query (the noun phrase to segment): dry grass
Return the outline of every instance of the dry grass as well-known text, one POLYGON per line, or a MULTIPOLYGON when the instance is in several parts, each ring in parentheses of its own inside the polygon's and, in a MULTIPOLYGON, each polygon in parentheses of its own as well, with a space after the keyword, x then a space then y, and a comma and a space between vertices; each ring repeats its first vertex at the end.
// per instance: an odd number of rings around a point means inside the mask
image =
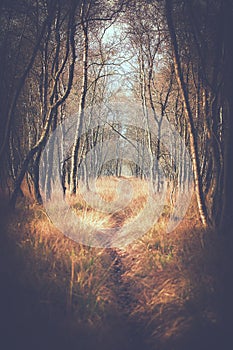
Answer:
POLYGON ((167 233, 157 225, 145 236, 126 249, 128 254, 125 262, 129 268, 122 277, 127 281, 134 281, 137 303, 131 312, 131 318, 143 320, 150 344, 156 344, 156 350, 159 342, 160 349, 176 349, 175 342, 189 337, 192 332, 200 333, 203 327, 214 327, 220 322, 217 296, 219 292, 219 286, 216 281, 220 272, 218 265, 219 259, 218 249, 216 245, 217 237, 214 233, 203 230, 195 216, 196 211, 192 206, 185 218, 176 230, 171 233, 167 233))
POLYGON ((17 255, 23 267, 18 277, 22 283, 26 283, 28 288, 32 288, 38 295, 41 306, 42 312, 47 312, 53 317, 58 312, 62 320, 63 315, 79 324, 97 325, 105 315, 109 303, 114 304, 112 292, 107 282, 109 277, 109 271, 113 262, 108 259, 108 263, 106 266, 106 251, 103 249, 96 249, 77 244, 55 229, 42 208, 37 206, 32 206, 27 212, 27 218, 25 221, 24 211, 18 210, 17 222, 13 222, 8 227, 10 234, 11 241, 16 244, 17 255))
MULTIPOLYGON (((82 327, 101 329, 109 329, 109 317, 124 312, 128 319, 140 325, 142 331, 147 335, 147 339, 152 349, 171 349, 171 342, 186 336, 193 328, 208 324, 215 325, 218 321, 216 295, 218 288, 215 282, 216 265, 218 260, 216 244, 218 238, 202 229, 196 215, 196 205, 193 199, 192 204, 178 228, 170 233, 166 233, 166 227, 172 208, 169 202, 165 203, 162 214, 156 224, 142 237, 133 242, 123 250, 117 250, 114 257, 111 253, 112 249, 93 248, 76 243, 64 235, 54 227, 43 208, 29 203, 26 211, 24 202, 8 219, 7 236, 21 267, 17 272, 18 281, 37 294, 38 308, 52 319, 57 319, 76 330, 82 327), (120 260, 120 277, 116 278, 115 260, 120 260)), ((105 228, 124 225, 133 220, 145 207, 148 196, 148 186, 142 180, 130 180, 133 195, 131 201, 122 209, 113 213, 95 210, 87 204, 80 194, 66 199, 74 212, 86 224, 95 228, 105 228)), ((120 180, 113 178, 99 180, 97 190, 106 202, 117 201, 116 188, 120 180)))

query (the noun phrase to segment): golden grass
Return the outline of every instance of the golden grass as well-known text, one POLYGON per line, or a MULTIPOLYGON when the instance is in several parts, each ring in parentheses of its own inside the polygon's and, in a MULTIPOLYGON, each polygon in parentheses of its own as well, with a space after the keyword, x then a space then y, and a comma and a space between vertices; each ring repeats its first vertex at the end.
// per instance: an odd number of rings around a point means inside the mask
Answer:
POLYGON ((161 349, 174 345, 169 342, 175 339, 187 337, 194 327, 201 327, 206 324, 216 325, 219 321, 218 310, 216 298, 219 286, 216 285, 216 278, 217 270, 213 269, 212 264, 216 264, 219 258, 216 245, 216 236, 211 232, 205 232, 194 215, 193 207, 177 230, 169 234, 157 229, 152 230, 140 240, 128 248, 127 263, 131 267, 124 273, 124 278, 129 281, 133 281, 137 287, 135 291, 138 302, 131 312, 133 319, 142 319, 149 334, 148 342, 152 343, 159 339, 161 349), (203 236, 206 241, 203 246, 203 236))
MULTIPOLYGON (((133 242, 124 249, 116 251, 123 267, 120 273, 120 281, 123 291, 126 284, 134 301, 125 312, 130 320, 143 324, 144 330, 148 335, 148 342, 153 343, 154 339, 159 340, 162 350, 167 341, 183 335, 190 330, 197 319, 201 322, 217 323, 217 315, 212 303, 216 290, 211 264, 217 259, 215 241, 201 228, 198 220, 195 200, 193 199, 189 210, 179 226, 172 233, 166 233, 166 226, 172 209, 169 202, 165 203, 162 214, 156 224, 142 237, 133 242)), ((8 234, 16 249, 17 255, 22 263, 22 269, 18 277, 22 283, 30 285, 38 295, 40 306, 46 313, 48 308, 50 316, 63 319, 64 313, 76 328, 85 324, 89 327, 104 327, 108 324, 109 314, 120 312, 118 295, 120 286, 116 284, 114 268, 115 260, 110 254, 111 249, 88 247, 73 241, 57 230, 49 219, 43 207, 29 204, 27 212, 23 206, 19 207, 17 213, 12 215, 8 227, 8 234)), ((66 198, 76 215, 87 224, 96 228, 105 228, 124 225, 133 220, 145 206, 148 196, 148 185, 140 179, 129 179, 133 190, 132 200, 122 210, 112 213, 95 210, 88 205, 80 194, 66 198)), ((97 187, 102 198, 109 203, 117 199, 116 189, 120 180, 113 178, 98 180, 97 187)))
POLYGON ((25 221, 24 212, 18 209, 17 221, 21 224, 12 222, 8 228, 11 240, 16 244, 17 254, 22 262, 23 268, 18 277, 22 282, 27 284, 34 289, 41 295, 40 301, 42 306, 51 308, 50 313, 56 312, 60 309, 60 317, 65 314, 79 324, 97 324, 105 314, 106 309, 111 301, 114 304, 111 288, 108 287, 106 282, 109 277, 109 271, 114 261, 108 261, 108 266, 103 267, 105 257, 106 253, 105 249, 96 249, 77 244, 55 229, 53 225, 48 219, 46 214, 42 208, 37 206, 32 206, 27 213, 27 218, 25 221))

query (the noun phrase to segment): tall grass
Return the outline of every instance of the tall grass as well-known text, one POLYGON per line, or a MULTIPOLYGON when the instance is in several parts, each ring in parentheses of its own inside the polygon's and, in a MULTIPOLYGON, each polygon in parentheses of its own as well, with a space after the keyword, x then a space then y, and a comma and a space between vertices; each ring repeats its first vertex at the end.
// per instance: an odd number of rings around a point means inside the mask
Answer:
MULTIPOLYGON (((194 200, 180 226, 170 233, 166 233, 166 227, 173 209, 168 199, 159 219, 147 233, 130 244, 122 250, 116 249, 97 248, 83 245, 69 238, 56 228, 43 207, 29 203, 26 208, 22 201, 16 213, 10 215, 8 222, 7 236, 14 248, 14 253, 18 262, 16 277, 20 284, 25 286, 37 296, 37 306, 40 313, 45 314, 52 320, 56 319, 75 330, 81 327, 100 329, 108 328, 110 320, 119 315, 123 308, 119 304, 119 294, 127 292, 127 305, 124 311, 129 320, 141 324, 150 344, 159 339, 161 349, 165 348, 170 340, 183 334, 191 328, 195 322, 217 322, 217 316, 212 304, 206 304, 206 300, 213 297, 215 290, 213 277, 208 269, 210 258, 216 249, 205 242, 206 233, 200 228, 196 213, 196 205, 194 200), (120 277, 116 278, 116 264, 120 260, 120 277), (205 274, 200 278, 203 265, 206 269, 205 274)), ((105 202, 102 212, 92 207, 84 200, 84 196, 80 192, 75 196, 68 196, 66 200, 75 215, 79 217, 83 227, 97 229, 120 227, 133 221, 145 207, 148 197, 148 185, 145 181, 137 179, 129 179, 132 189, 132 198, 123 208, 112 212, 105 211, 107 204, 118 200, 119 194, 116 190, 120 180, 115 178, 103 178, 98 180, 96 190, 105 202)), ((57 211, 56 205, 52 210, 57 211)), ((59 207, 59 200, 55 202, 59 207)))

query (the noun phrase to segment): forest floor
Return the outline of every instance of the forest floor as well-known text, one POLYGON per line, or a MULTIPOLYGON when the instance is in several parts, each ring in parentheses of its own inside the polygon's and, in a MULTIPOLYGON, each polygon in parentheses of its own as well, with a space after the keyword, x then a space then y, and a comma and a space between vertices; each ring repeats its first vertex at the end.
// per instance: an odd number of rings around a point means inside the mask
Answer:
MULTIPOLYGON (((125 249, 113 248, 95 248, 76 243, 57 230, 49 220, 42 206, 37 205, 25 198, 20 200, 15 210, 11 211, 5 203, 1 204, 0 266, 1 286, 0 310, 1 348, 8 349, 22 348, 29 349, 130 350, 134 349, 157 350, 232 349, 231 338, 233 324, 232 289, 231 242, 220 234, 203 230, 197 218, 195 201, 193 200, 185 217, 177 228, 171 233, 164 232, 164 223, 169 215, 166 211, 160 221, 143 237, 128 245, 125 249)), ((123 225, 127 217, 120 213, 110 217, 112 224, 123 225)), ((75 201, 76 207, 79 211, 82 205, 75 201)))

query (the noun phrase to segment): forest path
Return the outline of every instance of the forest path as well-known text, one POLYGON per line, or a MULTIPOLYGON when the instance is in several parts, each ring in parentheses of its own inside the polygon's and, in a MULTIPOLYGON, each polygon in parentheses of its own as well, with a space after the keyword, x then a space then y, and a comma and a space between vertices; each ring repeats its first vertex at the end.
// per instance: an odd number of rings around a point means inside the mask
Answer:
MULTIPOLYGON (((136 281, 129 277, 128 275, 135 259, 132 254, 128 252, 127 247, 126 249, 114 248, 107 248, 107 253, 110 255, 111 265, 110 277, 115 301, 117 306, 115 312, 115 326, 112 334, 116 334, 119 343, 117 349, 128 350, 134 349, 137 350, 146 350, 155 349, 155 343, 152 348, 147 342, 148 340, 148 334, 146 334, 146 326, 142 321, 137 319, 132 315, 137 306, 138 302, 137 295, 138 293, 136 281)), ((134 212, 130 206, 126 206, 125 208, 116 212, 111 215, 111 225, 119 230, 126 224, 130 217, 134 216, 134 212)), ((109 344, 111 349, 115 349, 113 344, 109 344)))
POLYGON ((148 350, 152 348, 145 342, 147 337, 145 331, 145 325, 137 321, 132 317, 132 313, 137 304, 137 300, 135 291, 136 287, 135 281, 129 278, 124 274, 128 271, 129 267, 126 262, 130 255, 125 251, 119 249, 113 248, 109 248, 108 251, 113 263, 112 266, 111 277, 113 284, 115 299, 117 304, 116 317, 117 321, 117 325, 114 332, 119 335, 120 342, 124 342, 124 345, 119 346, 119 348, 131 350, 132 349, 139 350, 143 349, 148 350))

